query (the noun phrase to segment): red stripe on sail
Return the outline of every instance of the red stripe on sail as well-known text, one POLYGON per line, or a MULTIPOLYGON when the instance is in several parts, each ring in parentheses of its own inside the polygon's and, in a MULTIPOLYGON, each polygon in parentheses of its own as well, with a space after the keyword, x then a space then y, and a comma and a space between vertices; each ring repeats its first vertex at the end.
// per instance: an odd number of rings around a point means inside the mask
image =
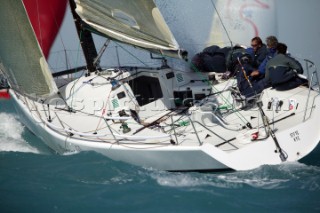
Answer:
POLYGON ((67 0, 23 0, 26 9, 30 20, 36 35, 39 43, 46 58, 48 58, 49 52, 59 30, 63 20, 65 13, 67 4, 67 0))

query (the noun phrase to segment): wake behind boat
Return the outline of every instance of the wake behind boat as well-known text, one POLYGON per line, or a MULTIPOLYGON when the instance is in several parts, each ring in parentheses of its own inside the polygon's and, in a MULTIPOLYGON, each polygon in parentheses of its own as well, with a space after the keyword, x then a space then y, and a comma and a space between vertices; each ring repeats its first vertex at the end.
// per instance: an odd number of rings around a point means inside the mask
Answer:
MULTIPOLYGON (((237 170, 250 170, 266 164, 272 165, 299 160, 310 153, 317 145, 320 139, 320 131, 309 131, 317 125, 320 114, 319 106, 320 102, 319 93, 313 89, 314 84, 319 85, 316 70, 310 73, 309 87, 302 86, 286 91, 280 91, 270 88, 264 90, 262 94, 252 99, 243 99, 234 91, 235 79, 217 82, 209 79, 208 75, 204 73, 177 70, 169 67, 164 59, 162 66, 156 68, 144 67, 120 67, 104 69, 96 65, 100 58, 100 54, 90 59, 90 54, 86 55, 89 70, 83 76, 62 85, 53 79, 45 59, 36 39, 22 1, 16 0, 3 3, 1 11, 1 24, 10 30, 0 33, 3 39, 0 43, 3 50, 1 54, 1 69, 6 75, 10 85, 10 93, 21 121, 50 147, 59 153, 85 151, 95 151, 112 159, 140 166, 162 170, 175 171, 201 171, 230 169, 237 170), (25 26, 22 36, 17 36, 14 42, 20 44, 16 46, 6 45, 12 42, 11 33, 22 34, 20 26, 25 26), (19 24, 16 18, 4 15, 10 10, 20 15, 19 24), (31 46, 28 50, 19 48, 27 44, 31 46), (31 49, 35 54, 27 54, 31 49)), ((179 48, 158 10, 152 1, 118 1, 101 1, 99 7, 93 1, 77 1, 75 17, 82 19, 90 30, 104 34, 109 37, 155 52, 179 58, 187 58, 186 52, 179 48), (136 9, 146 8, 143 12, 149 21, 136 16, 136 9), (99 11, 102 18, 98 18, 92 11, 99 11), (96 9, 102 6, 106 8, 106 12, 96 9), (111 9, 115 6, 123 10, 111 9)), ((83 40, 88 41, 89 37, 83 40)))

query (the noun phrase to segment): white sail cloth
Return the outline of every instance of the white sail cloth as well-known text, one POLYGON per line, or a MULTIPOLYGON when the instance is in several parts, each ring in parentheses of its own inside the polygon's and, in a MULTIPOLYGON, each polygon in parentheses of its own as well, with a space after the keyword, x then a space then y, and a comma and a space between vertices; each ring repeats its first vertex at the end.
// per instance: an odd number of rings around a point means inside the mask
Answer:
POLYGON ((114 40, 116 40, 146 49, 150 51, 166 55, 181 57, 181 51, 175 39, 163 18, 160 12, 152 0, 76 0, 77 8, 75 9, 84 22, 89 25, 97 33, 101 34, 114 40))

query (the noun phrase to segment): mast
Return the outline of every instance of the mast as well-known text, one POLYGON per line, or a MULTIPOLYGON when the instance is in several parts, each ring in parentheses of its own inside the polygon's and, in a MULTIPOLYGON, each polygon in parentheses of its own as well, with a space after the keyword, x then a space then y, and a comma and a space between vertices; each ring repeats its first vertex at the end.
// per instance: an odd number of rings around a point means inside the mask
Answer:
POLYGON ((87 68, 89 72, 95 72, 97 67, 94 63, 95 58, 97 57, 97 53, 93 39, 91 32, 87 30, 83 27, 83 23, 81 19, 74 9, 76 9, 76 5, 74 1, 75 0, 69 0, 71 10, 74 20, 77 31, 84 54, 85 60, 86 60, 87 68))

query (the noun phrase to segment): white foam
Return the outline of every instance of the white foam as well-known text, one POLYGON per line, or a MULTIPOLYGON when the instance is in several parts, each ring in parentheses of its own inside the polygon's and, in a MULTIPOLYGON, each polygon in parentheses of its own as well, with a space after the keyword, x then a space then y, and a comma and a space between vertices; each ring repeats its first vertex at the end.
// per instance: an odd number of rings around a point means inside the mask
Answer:
POLYGON ((254 175, 250 177, 241 175, 234 173, 236 174, 223 175, 219 175, 218 178, 227 183, 234 184, 238 184, 238 188, 240 186, 248 185, 256 188, 269 189, 282 188, 282 184, 289 181, 289 179, 273 178, 264 177, 259 175, 254 175))
MULTIPOLYGON (((304 167, 297 163, 295 164, 284 164, 280 166, 264 166, 254 170, 249 171, 245 171, 225 173, 210 173, 206 174, 188 173, 172 173, 159 171, 149 170, 149 176, 155 180, 156 180, 158 184, 162 186, 175 187, 200 187, 211 186, 221 188, 242 188, 246 186, 250 186, 255 188, 266 189, 277 189, 282 188, 289 187, 291 181, 295 182, 299 181, 300 177, 304 177, 306 174, 302 174, 310 170, 309 166, 301 171, 297 172, 298 168, 304 167)), ((317 188, 319 186, 312 181, 312 187, 310 182, 307 187, 312 188, 310 187, 317 188)), ((302 184, 301 187, 305 187, 306 184, 302 184)), ((312 171, 316 170, 313 167, 312 171)))
POLYGON ((22 124, 18 122, 12 114, 0 113, 0 151, 4 151, 9 152, 9 151, 18 152, 24 152, 39 153, 39 150, 33 147, 25 141, 22 137, 23 131, 24 133, 24 128, 22 124))
POLYGON ((152 177, 157 180, 158 184, 163 186, 178 187, 182 187, 197 186, 205 184, 206 183, 202 180, 197 179, 197 178, 187 174, 153 174, 152 177))
POLYGON ((148 174, 152 177, 151 178, 155 179, 159 185, 163 186, 172 187, 193 187, 212 186, 222 188, 234 188, 233 184, 231 184, 228 182, 222 181, 216 178, 216 175, 208 174, 204 174, 198 173, 200 174, 192 173, 174 173, 159 171, 152 171, 152 172, 148 174))
POLYGON ((67 156, 76 155, 80 153, 80 151, 79 151, 73 150, 75 151, 67 151, 63 153, 62 154, 62 155, 67 156))

